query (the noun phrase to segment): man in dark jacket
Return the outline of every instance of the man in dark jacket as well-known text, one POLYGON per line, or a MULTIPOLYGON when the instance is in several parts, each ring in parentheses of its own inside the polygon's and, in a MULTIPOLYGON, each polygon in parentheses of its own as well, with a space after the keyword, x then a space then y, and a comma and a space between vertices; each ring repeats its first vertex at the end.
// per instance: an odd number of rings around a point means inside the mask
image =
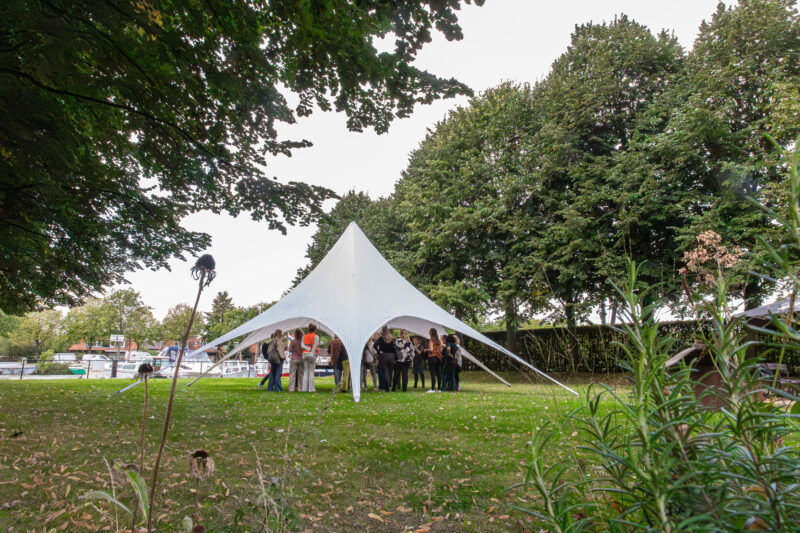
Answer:
POLYGON ((341 383, 341 391, 346 393, 349 389, 350 365, 347 352, 341 339, 335 334, 334 339, 329 343, 328 350, 330 354, 334 371, 335 382, 337 386, 341 383))

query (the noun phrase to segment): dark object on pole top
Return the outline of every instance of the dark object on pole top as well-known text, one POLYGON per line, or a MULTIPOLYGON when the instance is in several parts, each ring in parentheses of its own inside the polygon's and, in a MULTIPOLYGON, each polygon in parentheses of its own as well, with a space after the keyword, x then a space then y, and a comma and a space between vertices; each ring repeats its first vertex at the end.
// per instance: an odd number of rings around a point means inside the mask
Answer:
POLYGON ((191 269, 192 275, 195 280, 198 280, 205 275, 205 279, 204 286, 208 286, 212 282, 216 275, 215 268, 215 259, 209 254, 205 254, 197 259, 195 266, 191 269))

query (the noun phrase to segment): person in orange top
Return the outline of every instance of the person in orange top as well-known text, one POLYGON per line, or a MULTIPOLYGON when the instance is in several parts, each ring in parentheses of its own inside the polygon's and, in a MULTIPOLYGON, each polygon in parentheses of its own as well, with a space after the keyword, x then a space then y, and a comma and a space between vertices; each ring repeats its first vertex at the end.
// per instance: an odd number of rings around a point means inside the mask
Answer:
POLYGON ((429 332, 430 336, 429 345, 429 354, 428 361, 431 378, 431 389, 427 392, 433 392, 437 390, 437 379, 438 381, 438 390, 441 390, 442 384, 441 367, 442 369, 442 344, 435 328, 431 328, 429 332))
POLYGON ((317 328, 315 324, 309 324, 308 329, 309 332, 303 336, 303 359, 304 367, 302 385, 302 391, 309 392, 315 392, 315 385, 314 380, 315 376, 316 358, 318 351, 319 337, 316 333, 317 328))

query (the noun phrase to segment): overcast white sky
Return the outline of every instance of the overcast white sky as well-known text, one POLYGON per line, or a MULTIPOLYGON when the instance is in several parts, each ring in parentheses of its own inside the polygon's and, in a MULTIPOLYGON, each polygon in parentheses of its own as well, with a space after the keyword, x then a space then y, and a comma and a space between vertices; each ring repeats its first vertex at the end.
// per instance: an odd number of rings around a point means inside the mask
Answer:
MULTIPOLYGON (((458 16, 464 33, 463 41, 449 42, 438 35, 419 55, 417 66, 444 77, 454 77, 469 85, 476 93, 506 80, 533 82, 546 76, 552 62, 566 50, 574 25, 589 22, 609 21, 622 12, 656 32, 665 28, 674 32, 685 49, 691 48, 702 20, 711 18, 718 0, 563 0, 559 2, 538 2, 534 0, 487 0, 483 7, 465 6, 458 16)), ((344 114, 318 113, 280 131, 285 138, 304 138, 313 142, 313 147, 296 151, 292 158, 280 157, 273 160, 267 172, 283 181, 298 180, 325 186, 341 194, 351 189, 365 191, 375 198, 390 194, 407 162, 409 154, 425 136, 427 128, 433 127, 451 109, 466 102, 466 98, 441 101, 419 107, 411 117, 394 122, 388 133, 378 136, 372 132, 352 133, 346 130, 344 114)), ((289 287, 297 269, 306 264, 305 250, 315 227, 290 228, 286 236, 267 229, 266 224, 253 222, 246 214, 237 218, 198 212, 185 220, 186 228, 211 234, 213 241, 207 252, 216 258, 218 276, 201 299, 200 310, 208 310, 217 291, 227 290, 237 306, 275 300, 289 287)), ((173 261, 171 271, 140 271, 129 274, 128 279, 160 320, 173 305, 193 301, 196 286, 189 276, 190 262, 173 261)))

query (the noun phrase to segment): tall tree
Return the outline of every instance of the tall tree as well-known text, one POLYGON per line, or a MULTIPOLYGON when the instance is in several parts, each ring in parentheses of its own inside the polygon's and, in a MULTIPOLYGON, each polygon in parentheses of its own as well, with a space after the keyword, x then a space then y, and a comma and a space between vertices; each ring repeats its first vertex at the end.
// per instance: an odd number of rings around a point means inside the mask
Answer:
POLYGON ((0 311, 0 337, 6 336, 16 329, 19 323, 20 318, 12 315, 8 315, 0 311))
MULTIPOLYGON (((165 341, 172 341, 178 344, 182 341, 184 335, 192 313, 192 308, 184 303, 176 305, 168 310, 158 329, 161 339, 165 341)), ((195 320, 189 333, 190 338, 198 336, 204 328, 201 320, 195 320)))
POLYGON ((671 253, 669 241, 654 238, 651 231, 656 224, 651 220, 631 218, 627 205, 646 192, 636 180, 627 180, 616 169, 627 152, 641 117, 655 99, 667 89, 682 67, 683 52, 675 37, 663 32, 656 37, 645 27, 623 15, 610 23, 581 25, 575 28, 568 50, 554 62, 552 70, 536 90, 542 113, 542 124, 530 147, 536 158, 530 177, 529 189, 536 193, 537 201, 529 204, 532 209, 530 220, 538 230, 536 252, 526 258, 530 271, 542 275, 553 296, 561 302, 568 325, 574 326, 580 316, 612 294, 606 280, 618 278, 624 271, 624 255, 630 255, 640 260, 649 259, 655 267, 648 271, 650 281, 660 278, 661 257, 671 253))
POLYGON ((23 345, 32 345, 37 356, 52 345, 58 338, 62 330, 62 324, 63 318, 61 314, 58 310, 47 310, 43 311, 29 313, 22 317, 16 328, 9 336, 9 340, 12 344, 23 345))
POLYGON ((128 270, 165 267, 171 258, 207 247, 210 236, 186 230, 180 223, 186 214, 202 210, 238 214, 244 212, 282 231, 284 223, 308 224, 320 211, 321 202, 332 195, 328 189, 273 179, 264 170, 269 157, 311 144, 306 141, 279 138, 276 125, 310 114, 314 108, 346 112, 348 129, 386 131, 392 119, 409 115, 416 104, 470 92, 461 82, 436 76, 412 66, 418 52, 430 40, 434 28, 450 40, 462 38, 456 15, 462 0, 418 0, 405 2, 328 0, 297 2, 263 2, 132 0, 110 2, 9 0, 3 4, 0 34, 0 309, 14 313, 42 305, 71 303, 122 279, 128 270), (372 40, 393 36, 395 45, 393 52, 377 52, 372 40), (287 104, 288 92, 298 96, 297 106, 287 104))
POLYGON ((108 308, 101 299, 93 299, 80 306, 70 309, 65 319, 65 332, 72 344, 83 340, 89 345, 99 340, 108 339, 110 334, 115 332, 111 314, 108 308))
POLYGON ((111 331, 116 334, 124 335, 126 340, 136 342, 140 345, 153 336, 157 323, 153 316, 150 308, 144 304, 139 293, 131 289, 118 289, 103 299, 103 308, 111 327, 111 331))
POLYGON ((233 301, 227 291, 219 291, 212 302, 211 311, 204 314, 203 321, 203 328, 202 333, 205 340, 215 339, 226 332, 221 329, 227 313, 234 309, 233 301))
MULTIPOLYGON (((742 274, 756 270, 765 254, 757 238, 774 230, 774 226, 763 211, 745 200, 746 195, 768 205, 783 181, 776 150, 763 134, 770 133, 781 145, 788 146, 800 132, 798 87, 800 83, 800 18, 793 2, 781 0, 742 0, 736 6, 727 7, 721 3, 709 22, 704 22, 694 47, 687 59, 685 73, 655 108, 658 113, 654 119, 663 121, 661 134, 643 137, 637 149, 640 153, 636 166, 660 180, 663 190, 665 185, 685 193, 675 205, 683 214, 684 220, 677 224, 681 248, 689 250, 695 246, 697 235, 710 229, 720 234, 725 245, 741 247, 749 252, 738 267, 742 274)), ((765 279, 750 276, 740 287, 747 306, 756 305, 769 286, 765 279)), ((676 198, 664 198, 668 205, 676 198)))
POLYGON ((395 214, 403 223, 404 242, 400 246, 410 255, 405 261, 406 275, 462 318, 473 319, 490 310, 504 313, 510 347, 514 349, 516 328, 527 304, 531 304, 531 277, 521 267, 520 257, 525 255, 529 242, 520 223, 528 197, 523 185, 530 158, 528 147, 537 123, 530 87, 505 83, 471 100, 468 107, 454 111, 431 132, 412 155, 393 196, 395 214))

